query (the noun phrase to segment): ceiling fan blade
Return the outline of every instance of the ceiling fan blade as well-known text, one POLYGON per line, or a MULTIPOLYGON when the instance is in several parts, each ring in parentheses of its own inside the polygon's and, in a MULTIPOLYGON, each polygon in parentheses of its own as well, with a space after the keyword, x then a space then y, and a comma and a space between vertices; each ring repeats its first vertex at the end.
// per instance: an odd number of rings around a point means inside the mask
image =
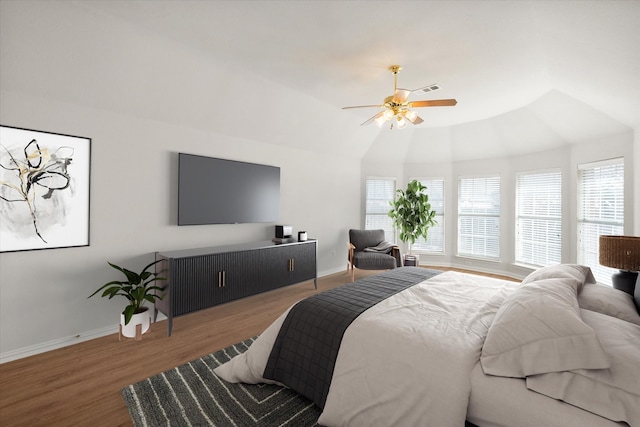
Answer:
POLYGON ((366 121, 361 124, 361 126, 366 125, 372 122, 383 115, 384 111, 381 111, 366 121))
POLYGON ((420 107, 447 106, 455 106, 458 102, 454 99, 441 99, 439 100, 431 100, 415 101, 409 102, 409 106, 413 108, 420 107))
POLYGON ((418 116, 416 116, 416 117, 412 122, 407 116, 407 118, 413 125, 417 125, 423 123, 424 121, 423 119, 418 116))
POLYGON ((376 107, 380 108, 384 107, 384 105, 363 105, 359 106, 352 106, 342 107, 342 109, 347 109, 364 108, 376 107))
POLYGON ((401 104, 403 103, 412 91, 405 89, 396 89, 394 95, 392 99, 392 101, 396 103, 401 104))

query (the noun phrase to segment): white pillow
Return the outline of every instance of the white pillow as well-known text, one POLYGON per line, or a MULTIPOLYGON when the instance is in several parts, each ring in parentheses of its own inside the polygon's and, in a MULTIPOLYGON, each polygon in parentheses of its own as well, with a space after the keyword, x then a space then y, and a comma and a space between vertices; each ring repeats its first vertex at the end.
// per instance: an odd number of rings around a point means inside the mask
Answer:
POLYGON ((586 283, 597 283, 591 271, 590 267, 574 264, 560 264, 558 265, 553 265, 540 268, 534 271, 522 280, 522 284, 528 283, 544 279, 553 278, 572 278, 578 281, 580 284, 578 288, 579 289, 586 283))
POLYGON ((574 278, 552 278, 522 284, 508 297, 498 311, 490 327, 482 349, 480 362, 485 373, 497 376, 523 378, 529 375, 578 369, 591 369, 608 368, 610 364, 607 354, 603 350, 593 329, 582 321, 577 301, 577 289, 581 284, 574 278))
POLYGON ((603 347, 610 357, 612 362, 611 368, 605 369, 588 370, 582 369, 574 371, 551 373, 527 377, 526 384, 529 389, 553 398, 561 400, 614 421, 625 421, 631 426, 640 426, 640 326, 593 311, 582 310, 581 314, 585 322, 593 328, 599 337, 603 347))
POLYGON ((624 291, 618 290, 608 286, 596 284, 586 284, 578 295, 578 301, 580 308, 593 311, 618 318, 635 324, 640 325, 640 316, 637 311, 632 296, 624 291))

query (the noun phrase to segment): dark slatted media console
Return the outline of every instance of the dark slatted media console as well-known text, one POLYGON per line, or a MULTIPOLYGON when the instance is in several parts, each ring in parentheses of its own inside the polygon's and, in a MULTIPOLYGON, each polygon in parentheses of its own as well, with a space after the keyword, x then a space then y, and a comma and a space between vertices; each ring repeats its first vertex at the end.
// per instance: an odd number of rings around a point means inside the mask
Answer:
POLYGON ((163 300, 156 300, 154 321, 159 311, 168 317, 168 333, 170 337, 174 317, 252 295, 312 279, 317 290, 317 240, 308 240, 303 242, 277 244, 270 241, 224 246, 182 250, 156 253, 156 259, 163 260, 156 265, 156 270, 165 280, 157 283, 163 288, 163 300))

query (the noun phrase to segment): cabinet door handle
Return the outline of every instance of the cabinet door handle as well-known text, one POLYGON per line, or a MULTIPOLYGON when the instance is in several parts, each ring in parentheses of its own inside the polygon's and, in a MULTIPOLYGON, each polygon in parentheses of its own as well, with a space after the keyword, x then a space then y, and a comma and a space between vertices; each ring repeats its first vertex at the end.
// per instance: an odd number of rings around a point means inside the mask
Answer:
POLYGON ((218 287, 225 287, 226 285, 226 271, 224 270, 218 272, 218 287))

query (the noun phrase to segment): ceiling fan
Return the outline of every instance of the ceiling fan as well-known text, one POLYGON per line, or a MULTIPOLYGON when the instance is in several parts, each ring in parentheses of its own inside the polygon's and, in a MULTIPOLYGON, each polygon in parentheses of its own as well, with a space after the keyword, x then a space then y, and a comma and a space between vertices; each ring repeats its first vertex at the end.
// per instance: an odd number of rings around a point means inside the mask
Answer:
POLYGON ((394 74, 394 94, 385 98, 382 104, 354 106, 343 107, 343 109, 366 108, 375 107, 384 109, 360 125, 365 125, 374 122, 381 128, 386 122, 390 122, 390 129, 394 129, 394 125, 401 129, 406 127, 407 120, 414 125, 421 124, 424 120, 411 108, 425 107, 448 106, 455 106, 458 102, 454 99, 425 100, 417 101, 407 101, 408 96, 414 92, 420 91, 429 92, 440 88, 437 84, 429 85, 415 90, 397 89, 397 74, 402 68, 398 65, 393 65, 388 68, 394 74))

